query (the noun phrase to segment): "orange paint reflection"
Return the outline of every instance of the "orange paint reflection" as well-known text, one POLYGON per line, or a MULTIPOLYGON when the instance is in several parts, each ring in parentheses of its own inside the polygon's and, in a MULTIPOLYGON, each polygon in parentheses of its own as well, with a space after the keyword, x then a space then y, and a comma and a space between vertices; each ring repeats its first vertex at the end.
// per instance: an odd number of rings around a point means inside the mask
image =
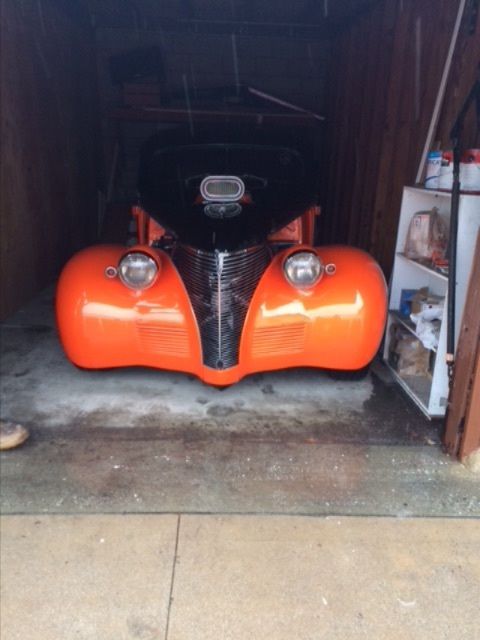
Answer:
POLYGON ((270 318, 292 316, 301 316, 309 320, 313 320, 319 318, 328 318, 341 317, 348 318, 358 315, 364 307, 364 301, 360 293, 356 292, 355 300, 351 303, 345 303, 345 302, 319 306, 315 308, 306 308, 304 303, 300 300, 296 300, 269 310, 264 302, 261 306, 261 313, 264 318, 270 318))

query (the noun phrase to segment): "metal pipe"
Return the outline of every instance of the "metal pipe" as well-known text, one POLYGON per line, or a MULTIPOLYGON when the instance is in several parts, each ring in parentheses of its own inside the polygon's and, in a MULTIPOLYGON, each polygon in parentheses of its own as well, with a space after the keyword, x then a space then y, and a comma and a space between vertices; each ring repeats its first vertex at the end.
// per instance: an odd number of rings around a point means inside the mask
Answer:
POLYGON ((450 368, 453 365, 455 348, 455 315, 456 293, 456 268, 457 246, 458 224, 458 217, 460 194, 460 150, 459 139, 453 141, 453 178, 451 202, 450 228, 449 251, 448 293, 447 306, 447 337, 446 360, 450 368))

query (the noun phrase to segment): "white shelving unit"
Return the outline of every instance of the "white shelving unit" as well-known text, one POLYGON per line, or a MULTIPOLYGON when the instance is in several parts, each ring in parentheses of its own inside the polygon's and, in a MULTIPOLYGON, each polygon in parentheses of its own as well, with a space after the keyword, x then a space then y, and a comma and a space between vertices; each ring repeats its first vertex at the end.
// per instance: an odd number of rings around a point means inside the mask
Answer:
MULTIPOLYGON (((389 351, 391 335, 390 328, 393 323, 400 324, 414 334, 414 324, 399 314, 401 294, 403 289, 419 289, 427 286, 431 293, 447 298, 448 277, 408 258, 403 254, 410 221, 416 212, 430 210, 435 206, 448 221, 450 216, 451 192, 436 191, 419 187, 404 187, 397 238, 395 259, 390 288, 389 310, 386 335, 384 346, 384 359, 397 381, 428 417, 441 417, 445 414, 448 395, 448 372, 445 359, 446 348, 447 304, 445 303, 434 367, 431 376, 402 376, 389 365, 389 351)), ((460 197, 457 254, 456 299, 455 320, 456 340, 458 336, 475 246, 477 231, 480 227, 480 195, 464 193, 460 197)))

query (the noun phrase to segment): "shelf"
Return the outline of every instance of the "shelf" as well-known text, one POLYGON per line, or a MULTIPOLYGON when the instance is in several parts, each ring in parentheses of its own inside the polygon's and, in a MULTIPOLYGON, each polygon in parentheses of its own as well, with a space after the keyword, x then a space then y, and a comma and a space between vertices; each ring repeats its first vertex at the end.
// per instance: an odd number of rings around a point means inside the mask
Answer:
POLYGON ((398 251, 397 256, 403 260, 421 270, 422 270, 444 282, 448 282, 448 276, 445 275, 421 263, 411 259, 407 258, 404 253, 398 251))
POLYGON ((411 186, 405 188, 409 191, 412 191, 416 193, 426 194, 449 198, 451 197, 451 190, 447 190, 433 189, 427 188, 422 185, 415 185, 411 186))
MULTIPOLYGON (((444 190, 425 189, 421 184, 404 188, 398 228, 396 250, 391 282, 388 321, 388 327, 395 323, 410 334, 414 335, 414 328, 410 320, 399 313, 403 290, 417 290, 426 286, 432 294, 446 298, 447 294, 448 276, 435 270, 431 264, 426 265, 406 257, 404 250, 412 218, 417 212, 429 210, 435 205, 439 210, 440 214, 448 218, 451 201, 451 192, 444 190)), ((428 417, 439 417, 445 415, 449 389, 448 372, 446 363, 447 309, 444 305, 441 323, 437 352, 430 362, 431 375, 403 377, 389 365, 391 333, 387 331, 384 342, 383 357, 394 379, 404 391, 428 417)), ((458 336, 467 291, 467 287, 475 246, 475 241, 480 225, 479 194, 474 192, 463 192, 460 197, 458 225, 455 315, 456 340, 458 336)))
MULTIPOLYGON (((398 310, 389 310, 389 314, 394 321, 400 324, 419 340, 419 339, 416 333, 416 328, 415 324, 411 321, 409 317, 404 316, 400 314, 398 310)), ((431 349, 434 353, 438 352, 436 348, 431 349)))
POLYGON ((290 113, 258 111, 247 111, 231 108, 227 110, 195 110, 191 111, 181 108, 168 108, 157 106, 145 106, 143 107, 116 107, 106 113, 109 118, 122 121, 144 122, 181 123, 187 122, 191 116, 196 123, 201 122, 215 123, 220 119, 227 119, 234 122, 265 123, 271 123, 277 125, 294 126, 310 126, 319 116, 307 112, 303 113, 290 113))
POLYGON ((399 384, 412 399, 428 418, 439 416, 430 414, 428 407, 431 389, 432 379, 421 376, 408 376, 404 377, 400 376, 396 370, 386 360, 385 363, 395 379, 399 384))
MULTIPOLYGON (((427 188, 422 185, 415 185, 406 187, 407 190, 412 191, 416 193, 427 194, 431 194, 437 196, 449 198, 451 197, 451 189, 433 189, 427 188)), ((461 190, 460 193, 461 196, 480 196, 480 191, 476 190, 461 190)))
POLYGON ((400 314, 398 310, 389 310, 390 315, 396 322, 400 324, 410 332, 417 337, 415 333, 415 326, 413 322, 407 317, 400 314))

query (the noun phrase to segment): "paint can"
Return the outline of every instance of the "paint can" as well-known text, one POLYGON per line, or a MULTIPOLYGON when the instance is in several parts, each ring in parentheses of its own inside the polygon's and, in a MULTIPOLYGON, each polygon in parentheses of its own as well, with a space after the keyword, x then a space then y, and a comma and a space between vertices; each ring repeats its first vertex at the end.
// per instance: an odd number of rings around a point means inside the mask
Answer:
POLYGON ((480 149, 469 149, 462 155, 460 166, 460 175, 461 191, 480 191, 480 149))
POLYGON ((439 178, 442 160, 442 151, 432 151, 428 153, 427 158, 426 170, 425 187, 432 189, 437 189, 439 185, 439 178))

